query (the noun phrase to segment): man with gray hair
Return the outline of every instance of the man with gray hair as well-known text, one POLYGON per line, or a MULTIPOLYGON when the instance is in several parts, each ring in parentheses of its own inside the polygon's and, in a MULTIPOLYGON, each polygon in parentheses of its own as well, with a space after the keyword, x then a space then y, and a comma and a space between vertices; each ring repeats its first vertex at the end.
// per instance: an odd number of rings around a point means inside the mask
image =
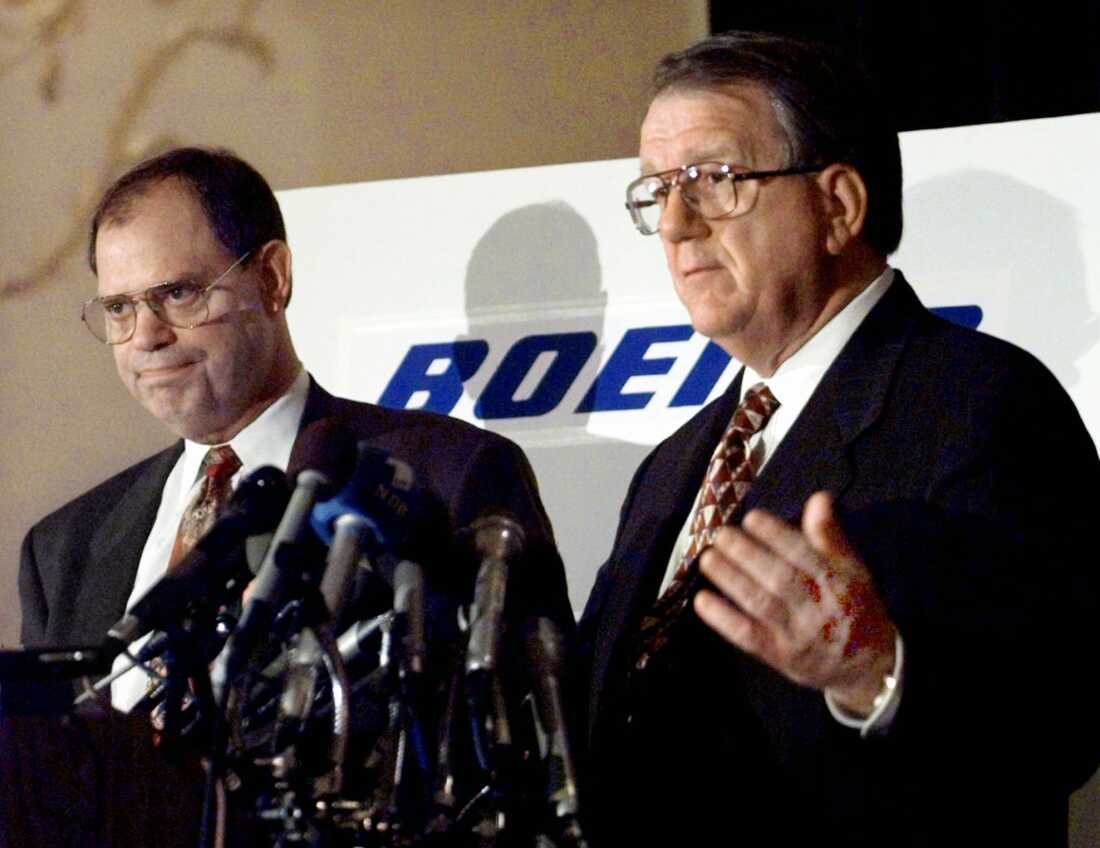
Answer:
POLYGON ((662 59, 640 139, 640 175, 627 189, 627 208, 641 234, 660 236, 673 284, 695 327, 744 366, 726 393, 653 450, 629 487, 611 555, 599 574, 580 625, 582 695, 586 709, 588 798, 594 832, 606 844, 928 845, 1065 843, 1067 795, 1093 773, 1100 750, 1090 628, 1100 609, 1089 533, 1100 467, 1095 448, 1066 392, 1037 360, 1012 345, 932 316, 888 259, 902 236, 899 142, 870 81, 846 59, 819 45, 772 35, 731 32, 662 59))

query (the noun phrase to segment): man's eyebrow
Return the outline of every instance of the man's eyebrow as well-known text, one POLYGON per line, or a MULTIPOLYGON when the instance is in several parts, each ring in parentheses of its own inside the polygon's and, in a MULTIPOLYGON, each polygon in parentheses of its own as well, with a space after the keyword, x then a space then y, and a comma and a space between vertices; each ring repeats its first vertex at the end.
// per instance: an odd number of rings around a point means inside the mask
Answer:
POLYGON ((128 299, 154 289, 159 289, 185 283, 200 283, 205 281, 202 274, 185 273, 171 278, 161 280, 133 290, 109 295, 100 295, 97 299, 101 302, 107 302, 119 299, 128 299))
POLYGON ((169 278, 153 284, 146 288, 162 288, 187 283, 199 283, 204 281, 201 275, 189 274, 184 274, 169 278))
POLYGON ((706 162, 719 162, 725 164, 749 165, 751 158, 743 147, 726 144, 696 148, 688 152, 688 161, 684 164, 706 162))

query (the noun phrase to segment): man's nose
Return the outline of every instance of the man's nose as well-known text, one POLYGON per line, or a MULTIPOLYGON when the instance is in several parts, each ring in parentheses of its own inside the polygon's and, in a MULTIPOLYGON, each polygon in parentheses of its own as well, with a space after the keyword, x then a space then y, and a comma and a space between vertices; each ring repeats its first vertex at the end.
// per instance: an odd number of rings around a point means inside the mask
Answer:
POLYGON ((134 304, 135 314, 134 319, 135 323, 134 332, 131 340, 138 348, 146 350, 154 350, 171 343, 175 340, 175 333, 173 328, 160 319, 146 301, 139 301, 134 304))
POLYGON ((682 190, 677 186, 669 191, 668 198, 659 220, 658 231, 661 238, 671 242, 676 242, 705 236, 708 231, 707 222, 692 208, 684 200, 682 190))

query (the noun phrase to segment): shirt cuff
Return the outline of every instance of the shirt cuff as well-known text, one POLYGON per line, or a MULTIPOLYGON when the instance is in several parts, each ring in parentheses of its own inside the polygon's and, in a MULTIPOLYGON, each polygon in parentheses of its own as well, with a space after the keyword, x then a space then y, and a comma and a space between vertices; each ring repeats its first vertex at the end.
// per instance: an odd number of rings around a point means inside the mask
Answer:
POLYGON ((871 735, 879 735, 887 733, 899 708, 902 694, 904 667, 904 648, 900 632, 895 635, 895 661, 892 673, 884 678, 882 689, 875 699, 870 714, 866 716, 859 716, 845 709, 835 702, 827 689, 824 693, 825 702, 833 718, 843 726, 860 730, 861 737, 865 738, 871 735))

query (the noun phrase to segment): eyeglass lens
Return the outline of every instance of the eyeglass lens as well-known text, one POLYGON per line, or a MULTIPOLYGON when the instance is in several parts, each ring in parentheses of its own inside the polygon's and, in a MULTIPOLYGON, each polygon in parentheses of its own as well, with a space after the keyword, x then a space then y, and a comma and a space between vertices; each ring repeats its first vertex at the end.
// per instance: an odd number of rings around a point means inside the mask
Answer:
POLYGON ((718 163, 703 163, 667 174, 653 175, 640 180, 631 186, 628 203, 641 230, 651 234, 657 232, 661 215, 673 186, 679 187, 685 203, 696 212, 706 218, 715 218, 735 212, 738 202, 737 185, 725 167, 718 163))
POLYGON ((95 336, 105 343, 116 344, 127 341, 134 333, 136 326, 136 301, 144 301, 159 319, 172 326, 183 328, 193 327, 205 321, 207 316, 207 300, 205 288, 201 284, 188 281, 179 281, 153 287, 137 297, 125 296, 93 300, 85 305, 83 319, 95 336))

